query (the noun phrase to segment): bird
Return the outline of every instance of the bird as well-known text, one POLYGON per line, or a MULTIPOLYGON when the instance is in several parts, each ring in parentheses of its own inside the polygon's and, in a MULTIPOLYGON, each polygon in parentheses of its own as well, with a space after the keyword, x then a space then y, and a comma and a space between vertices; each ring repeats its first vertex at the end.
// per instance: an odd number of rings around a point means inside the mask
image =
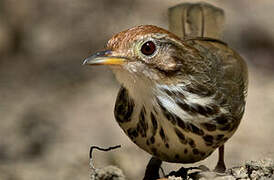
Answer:
POLYGON ((161 161, 177 163, 193 163, 203 160, 212 154, 215 150, 219 148, 219 159, 215 169, 225 171, 224 154, 224 145, 237 129, 244 114, 246 101, 248 81, 248 73, 247 66, 243 58, 234 50, 221 40, 207 37, 201 37, 181 38, 165 29, 152 25, 140 25, 115 34, 107 43, 105 50, 96 53, 84 60, 83 65, 104 65, 110 67, 121 86, 116 99, 114 110, 115 119, 126 135, 139 147, 161 161))

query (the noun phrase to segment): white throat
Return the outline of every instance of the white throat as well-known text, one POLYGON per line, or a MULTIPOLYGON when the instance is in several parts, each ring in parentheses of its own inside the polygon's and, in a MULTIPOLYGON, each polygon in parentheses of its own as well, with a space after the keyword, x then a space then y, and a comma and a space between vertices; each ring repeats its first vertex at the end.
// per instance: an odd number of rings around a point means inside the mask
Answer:
POLYGON ((144 74, 144 72, 140 75, 133 65, 132 67, 129 66, 127 70, 122 69, 119 67, 112 67, 112 71, 113 71, 116 77, 116 78, 122 85, 124 87, 128 90, 129 94, 136 102, 141 103, 151 104, 150 100, 152 100, 155 96, 155 92, 156 84, 149 78, 148 77, 152 75, 150 74, 144 74))

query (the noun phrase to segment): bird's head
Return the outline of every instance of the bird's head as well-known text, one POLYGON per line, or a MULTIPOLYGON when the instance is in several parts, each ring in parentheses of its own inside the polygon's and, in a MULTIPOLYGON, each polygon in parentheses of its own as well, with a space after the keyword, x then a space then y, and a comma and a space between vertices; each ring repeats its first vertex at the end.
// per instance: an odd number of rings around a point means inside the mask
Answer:
POLYGON ((84 62, 85 65, 106 65, 110 66, 119 82, 129 89, 140 89, 144 85, 145 88, 152 87, 156 84, 169 84, 176 83, 177 76, 183 74, 184 57, 187 51, 191 50, 175 35, 161 28, 150 25, 144 25, 142 26, 138 26, 121 32, 115 35, 108 41, 106 50, 97 53, 88 58, 84 62))

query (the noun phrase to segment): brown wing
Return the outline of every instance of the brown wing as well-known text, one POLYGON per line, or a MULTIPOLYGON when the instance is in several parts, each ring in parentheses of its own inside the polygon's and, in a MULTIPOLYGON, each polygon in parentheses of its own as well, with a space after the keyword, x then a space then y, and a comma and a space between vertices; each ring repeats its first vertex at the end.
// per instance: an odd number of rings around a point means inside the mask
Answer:
POLYGON ((247 67, 245 62, 238 53, 233 50, 226 45, 218 40, 211 39, 205 38, 197 38, 184 41, 187 43, 187 44, 199 50, 198 52, 202 58, 202 61, 207 64, 207 69, 203 70, 204 76, 204 80, 197 80, 198 84, 193 84, 194 88, 199 88, 199 86, 208 87, 208 91, 210 90, 215 92, 215 98, 216 102, 218 102, 220 106, 226 107, 232 114, 236 119, 241 119, 244 111, 246 95, 247 95, 248 76, 247 67))

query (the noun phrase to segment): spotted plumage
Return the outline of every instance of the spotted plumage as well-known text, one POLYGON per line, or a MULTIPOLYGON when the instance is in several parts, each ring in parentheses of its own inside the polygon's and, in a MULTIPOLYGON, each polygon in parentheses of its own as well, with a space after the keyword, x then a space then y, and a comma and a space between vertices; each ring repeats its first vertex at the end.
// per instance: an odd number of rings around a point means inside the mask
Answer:
POLYGON ((130 122, 132 114, 134 109, 135 103, 134 105, 134 100, 129 96, 127 90, 125 88, 121 88, 118 94, 117 101, 115 105, 115 117, 118 123, 130 122))
POLYGON ((109 58, 112 63, 111 67, 117 79, 123 85, 118 94, 114 111, 115 117, 120 126, 133 142, 143 149, 159 159, 170 162, 192 163, 205 159, 217 148, 221 146, 233 135, 239 124, 244 112, 245 100, 247 89, 247 76, 246 65, 239 55, 225 44, 209 38, 202 38, 182 39, 163 29, 151 25, 147 26, 140 26, 121 32, 110 39, 107 45, 106 59, 109 58))

